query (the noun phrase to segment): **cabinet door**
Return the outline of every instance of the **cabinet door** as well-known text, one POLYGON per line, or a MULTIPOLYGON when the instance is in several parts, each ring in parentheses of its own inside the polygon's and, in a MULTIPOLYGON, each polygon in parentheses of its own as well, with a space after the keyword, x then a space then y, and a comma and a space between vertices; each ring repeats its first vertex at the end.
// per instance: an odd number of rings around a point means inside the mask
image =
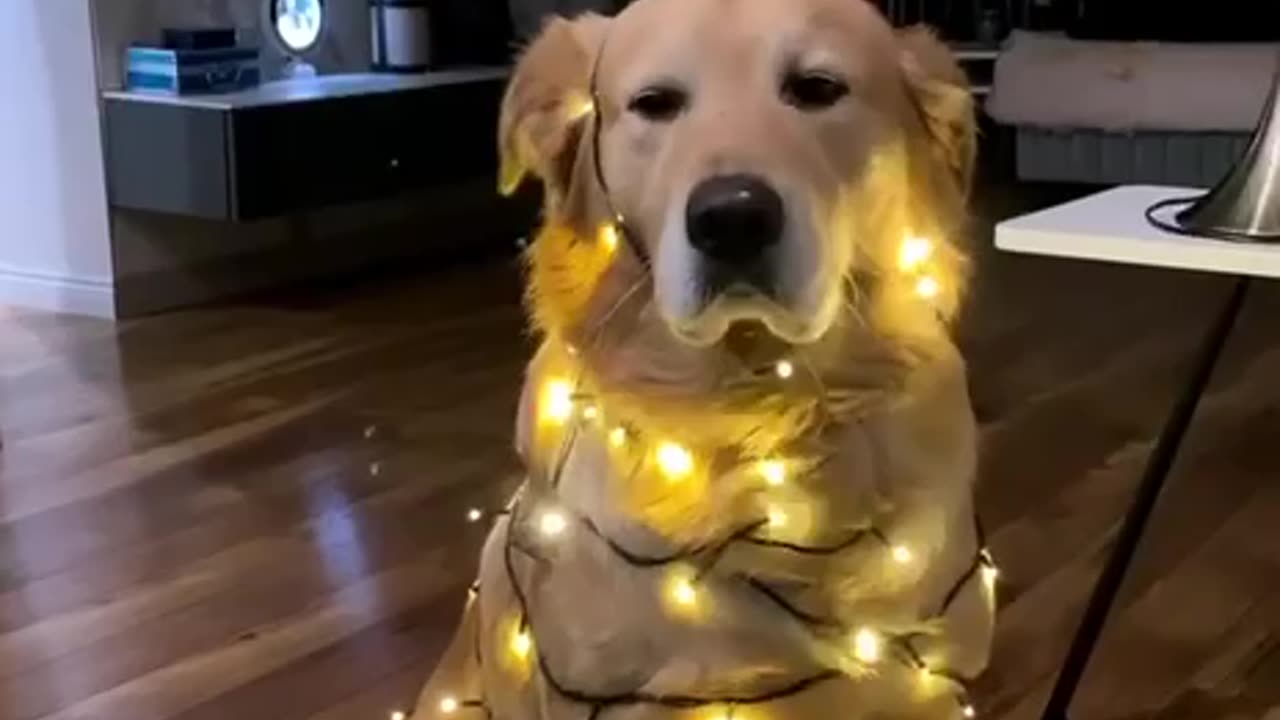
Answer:
POLYGON ((236 111, 232 116, 230 138, 233 167, 231 195, 234 217, 245 220, 385 197, 409 190, 435 186, 487 174, 497 177, 496 128, 503 81, 494 80, 343 97, 320 101, 256 107, 236 111))
POLYGON ((387 190, 379 124, 385 112, 385 101, 378 95, 365 95, 310 102, 255 107, 236 111, 232 120, 231 143, 234 168, 232 194, 235 218, 246 220, 358 201, 378 196, 387 190))
POLYGON ((503 85, 501 80, 425 88, 397 94, 388 98, 392 105, 387 114, 386 144, 383 151, 389 159, 387 165, 394 169, 394 183, 401 190, 438 186, 483 176, 497 178, 497 124, 503 85))

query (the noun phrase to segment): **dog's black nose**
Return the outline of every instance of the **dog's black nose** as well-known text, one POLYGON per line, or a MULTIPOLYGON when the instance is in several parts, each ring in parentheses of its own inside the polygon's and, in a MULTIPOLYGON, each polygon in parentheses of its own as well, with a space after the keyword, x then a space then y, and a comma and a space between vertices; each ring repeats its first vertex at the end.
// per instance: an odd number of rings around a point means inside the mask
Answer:
POLYGON ((760 178, 748 175, 727 175, 714 177, 700 183, 691 194, 686 211, 687 230, 690 243, 707 257, 731 265, 745 265, 757 260, 767 249, 780 241, 784 222, 783 200, 776 191, 760 178))

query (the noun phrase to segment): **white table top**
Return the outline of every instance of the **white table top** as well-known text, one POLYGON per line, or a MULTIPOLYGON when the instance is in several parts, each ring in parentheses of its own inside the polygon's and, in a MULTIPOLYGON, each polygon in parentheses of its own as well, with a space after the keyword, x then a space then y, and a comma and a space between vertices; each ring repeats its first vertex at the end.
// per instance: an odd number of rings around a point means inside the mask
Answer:
POLYGON ((216 94, 177 95, 135 91, 107 91, 102 94, 107 99, 149 103, 157 103, 220 110, 232 110, 257 106, 304 102, 355 95, 388 92, 475 82, 496 81, 505 79, 510 71, 504 67, 482 67, 411 74, 390 74, 368 73, 325 75, 268 82, 256 87, 240 91, 216 94))
MULTIPOLYGON (((1204 190, 1154 186, 1123 186, 1051 208, 1008 220, 997 225, 995 242, 998 248, 1012 252, 1106 262, 1240 275, 1280 278, 1280 245, 1239 243, 1170 233, 1151 226, 1145 216, 1146 208, 1167 198, 1199 196, 1204 190)), ((1160 214, 1161 219, 1168 219, 1182 208, 1171 208, 1160 214)))

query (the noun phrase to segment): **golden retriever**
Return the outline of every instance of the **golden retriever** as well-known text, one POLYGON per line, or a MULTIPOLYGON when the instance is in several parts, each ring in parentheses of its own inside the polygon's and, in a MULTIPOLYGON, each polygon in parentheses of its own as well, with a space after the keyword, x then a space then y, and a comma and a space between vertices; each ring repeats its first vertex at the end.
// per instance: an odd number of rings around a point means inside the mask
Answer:
POLYGON ((975 155, 973 108, 966 80, 945 46, 924 30, 896 31, 864 0, 638 0, 613 20, 594 15, 550 22, 516 67, 501 114, 502 185, 509 192, 532 173, 545 187, 545 225, 529 250, 529 313, 545 341, 530 367, 517 421, 517 442, 529 479, 492 530, 457 638, 421 695, 415 717, 467 715, 513 720, 583 718, 952 718, 975 714, 966 685, 986 666, 993 624, 994 576, 972 508, 976 440, 963 363, 947 332, 964 287, 965 200, 975 155))

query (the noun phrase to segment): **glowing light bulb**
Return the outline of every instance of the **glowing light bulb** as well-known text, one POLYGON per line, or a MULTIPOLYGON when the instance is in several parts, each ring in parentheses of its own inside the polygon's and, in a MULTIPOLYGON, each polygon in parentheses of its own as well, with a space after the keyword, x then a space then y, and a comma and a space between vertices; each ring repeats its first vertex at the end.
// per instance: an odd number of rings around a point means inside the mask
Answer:
POLYGON ((517 628, 511 637, 510 644, 510 649, 513 655, 520 660, 524 660, 528 658, 533 648, 533 639, 527 629, 517 628))
POLYGON ((599 416, 599 408, 593 404, 588 406, 583 409, 583 417, 588 420, 596 420, 599 416))
POLYGON ((941 287, 937 280, 929 275, 920 279, 915 286, 915 290, 918 296, 924 299, 932 299, 937 297, 940 293, 941 287))
POLYGON ((778 377, 785 380, 794 376, 795 370, 794 364, 791 361, 783 360, 777 363, 775 367, 775 371, 778 377))
POLYGON ((691 474, 694 468, 694 462, 692 454, 685 448, 675 443, 665 442, 658 446, 656 453, 656 458, 660 471, 670 480, 680 480, 691 474))
POLYGON ((659 588, 662 602, 667 612, 672 616, 691 621, 701 620, 709 609, 705 592, 698 582, 698 575, 694 568, 682 565, 674 567, 667 571, 659 588))
POLYGON ((892 548, 891 553, 893 560, 897 563, 903 565, 911 563, 914 558, 914 555, 910 548, 904 545, 897 545, 892 548))
POLYGON ((775 507, 768 510, 768 524, 770 528, 777 530, 786 526, 788 519, 786 512, 779 508, 775 507))
POLYGON ((904 272, 911 272, 917 269, 922 265, 932 256, 934 248, 933 244, 930 240, 920 237, 908 237, 903 243, 899 251, 898 262, 899 268, 904 272))
POLYGON ((467 514, 467 520, 472 523, 478 522, 483 518, 484 514, 482 510, 478 508, 471 508, 467 514))
POLYGON ((962 713, 965 718, 977 718, 977 711, 975 707, 971 704, 965 704, 962 708, 962 713))
POLYGON ((439 708, 443 714, 454 714, 460 707, 460 703, 454 696, 446 696, 439 702, 439 708))
POLYGON ((544 537, 553 538, 562 535, 566 530, 568 525, 568 521, 562 512, 554 510, 549 510, 542 513, 539 519, 538 526, 540 532, 544 537))
POLYGON ((407 720, 407 715, 402 711, 393 711, 390 715, 390 720, 407 720))
POLYGON ((572 416, 574 408, 573 389, 571 384, 563 380, 550 380, 545 387, 542 405, 542 415, 545 420, 554 424, 561 425, 568 421, 572 416))
POLYGON ((369 425, 365 428, 364 433, 364 438, 369 439, 373 438, 376 434, 377 430, 376 426, 369 425))
POLYGON ((691 581, 685 578, 679 578, 672 583, 670 592, 672 600, 677 604, 684 607, 692 607, 697 604, 698 594, 696 589, 691 581))
POLYGON ((620 448, 626 445, 628 435, 626 429, 620 426, 610 431, 608 440, 611 446, 615 448, 620 448))
POLYGON ((853 645, 854 655, 857 660, 865 664, 874 664, 880 661, 882 654, 882 640, 877 632, 865 628, 858 631, 854 636, 853 645))
POLYGON ((616 250, 620 243, 620 232, 617 225, 613 223, 607 223, 601 226, 599 233, 599 242, 606 250, 612 253, 616 250))
POLYGON ((786 482, 787 470, 785 462, 778 460, 767 460, 759 463, 758 467, 758 471, 768 484, 775 487, 781 486, 786 482))
POLYGON ((372 462, 369 467, 369 474, 372 476, 379 476, 381 471, 381 465, 377 462, 372 462))

